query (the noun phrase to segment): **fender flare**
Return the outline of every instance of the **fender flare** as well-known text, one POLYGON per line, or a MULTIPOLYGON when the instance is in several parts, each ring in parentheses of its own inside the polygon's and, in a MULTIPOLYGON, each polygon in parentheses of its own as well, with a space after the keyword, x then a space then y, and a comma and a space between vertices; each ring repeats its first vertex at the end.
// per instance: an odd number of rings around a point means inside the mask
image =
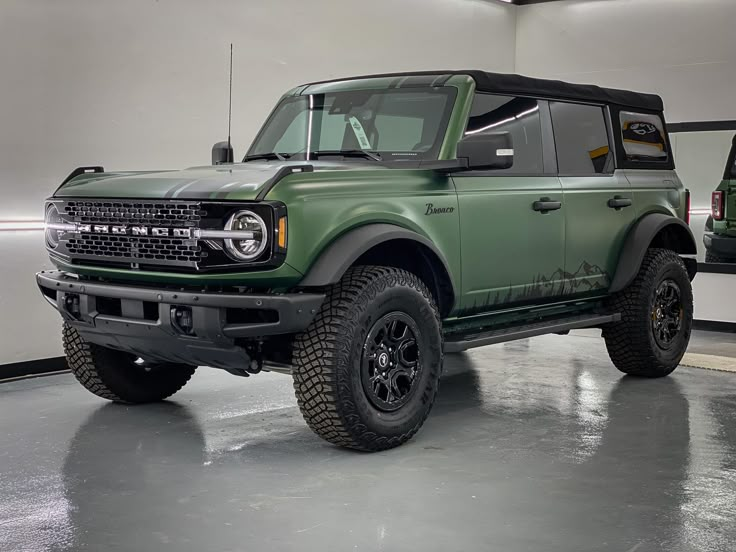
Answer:
POLYGON ((320 287, 336 283, 353 263, 369 250, 379 244, 397 239, 414 241, 428 248, 441 261, 453 287, 453 292, 456 293, 455 287, 447 261, 432 241, 417 233, 402 227, 391 224, 381 223, 374 223, 355 228, 342 235, 321 251, 318 259, 311 267, 299 284, 300 287, 320 287))
MULTIPOLYGON (((633 281, 637 274, 647 250, 656 236, 664 229, 671 225, 677 226, 682 238, 678 240, 676 252, 682 255, 697 255, 696 243, 690 227, 682 220, 673 216, 660 213, 652 213, 645 216, 639 220, 629 232, 625 240, 616 270, 609 290, 612 294, 625 288, 633 281)), ((690 277, 694 277, 696 269, 695 263, 686 263, 690 277)))

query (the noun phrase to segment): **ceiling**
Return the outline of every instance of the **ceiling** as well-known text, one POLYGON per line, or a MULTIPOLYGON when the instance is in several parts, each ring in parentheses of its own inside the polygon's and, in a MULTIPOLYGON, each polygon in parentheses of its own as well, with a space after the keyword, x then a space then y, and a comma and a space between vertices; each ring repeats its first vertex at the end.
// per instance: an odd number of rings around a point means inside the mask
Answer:
POLYGON ((515 5, 528 5, 542 3, 546 3, 550 2, 559 1, 560 0, 509 0, 504 0, 502 1, 506 1, 515 5))

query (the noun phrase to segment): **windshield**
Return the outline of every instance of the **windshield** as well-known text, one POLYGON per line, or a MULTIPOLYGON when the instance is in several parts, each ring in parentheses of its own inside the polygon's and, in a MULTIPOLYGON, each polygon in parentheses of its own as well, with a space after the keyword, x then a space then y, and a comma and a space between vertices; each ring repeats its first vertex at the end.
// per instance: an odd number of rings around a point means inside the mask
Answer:
POLYGON ((455 87, 423 87, 401 89, 355 90, 290 97, 280 103, 262 129, 250 149, 246 158, 277 154, 276 158, 314 159, 322 155, 337 155, 344 151, 355 157, 387 161, 437 159, 455 96, 455 87), (374 155, 361 155, 371 151, 374 155))

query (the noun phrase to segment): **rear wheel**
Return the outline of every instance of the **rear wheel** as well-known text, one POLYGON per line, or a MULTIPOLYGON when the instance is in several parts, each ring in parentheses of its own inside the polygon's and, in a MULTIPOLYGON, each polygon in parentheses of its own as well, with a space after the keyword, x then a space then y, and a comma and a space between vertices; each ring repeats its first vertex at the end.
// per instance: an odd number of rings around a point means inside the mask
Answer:
POLYGON ((685 266, 681 258, 673 250, 651 249, 646 253, 637 276, 629 286, 612 299, 611 308, 622 315, 621 321, 604 327, 603 334, 610 357, 615 366, 624 373, 637 376, 654 378, 668 375, 677 367, 688 346, 692 327, 693 303, 691 283, 685 266))
POLYGON ((294 387, 299 406, 308 425, 321 437, 334 444, 360 450, 375 451, 395 447, 409 440, 420 428, 430 411, 437 392, 442 363, 442 337, 440 316, 433 298, 426 286, 417 276, 404 270, 389 267, 363 266, 349 269, 341 281, 330 289, 323 305, 309 328, 296 338, 294 352, 294 387))
POLYGON ((74 327, 64 324, 63 331, 63 344, 68 366, 78 381, 89 391, 101 397, 112 401, 128 403, 145 403, 163 400, 180 390, 189 380, 196 370, 196 366, 170 363, 148 363, 140 360, 133 355, 99 346, 85 341, 74 327))

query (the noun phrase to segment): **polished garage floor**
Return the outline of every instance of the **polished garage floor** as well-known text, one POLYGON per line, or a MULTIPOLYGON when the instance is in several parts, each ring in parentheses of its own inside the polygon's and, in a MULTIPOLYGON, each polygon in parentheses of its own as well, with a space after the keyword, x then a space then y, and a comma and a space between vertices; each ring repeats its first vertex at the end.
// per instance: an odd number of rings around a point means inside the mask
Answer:
POLYGON ((622 377, 608 361, 601 340, 587 333, 568 337, 549 336, 449 356, 438 402, 423 430, 407 446, 377 454, 362 454, 334 448, 315 437, 301 420, 287 375, 263 374, 246 380, 203 368, 173 402, 132 408, 108 404, 85 392, 68 374, 0 384, 0 549, 4 551, 116 550, 145 551, 458 551, 736 551, 736 374, 681 367, 673 377, 650 382, 622 377))

